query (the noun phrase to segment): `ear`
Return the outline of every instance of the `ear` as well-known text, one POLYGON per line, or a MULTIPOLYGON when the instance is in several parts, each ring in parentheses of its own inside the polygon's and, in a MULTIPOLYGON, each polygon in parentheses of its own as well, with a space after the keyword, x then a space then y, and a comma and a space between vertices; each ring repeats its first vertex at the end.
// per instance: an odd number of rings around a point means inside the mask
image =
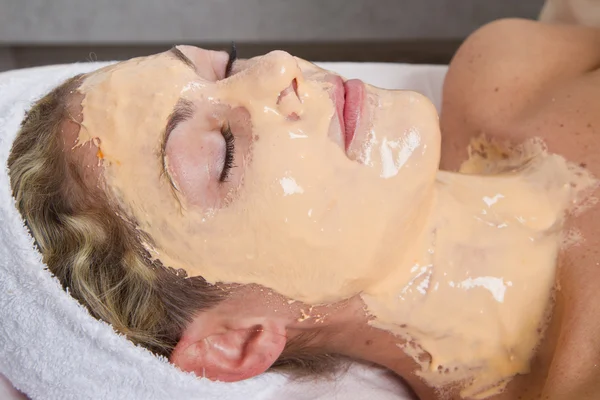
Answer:
POLYGON ((215 329, 217 333, 208 333, 206 325, 202 324, 204 318, 197 318, 188 327, 171 355, 170 361, 184 371, 189 372, 194 372, 197 376, 224 382, 232 382, 244 380, 258 375, 264 372, 275 362, 282 352, 286 344, 285 327, 275 322, 263 323, 241 328, 237 326, 233 328, 223 327, 215 329))

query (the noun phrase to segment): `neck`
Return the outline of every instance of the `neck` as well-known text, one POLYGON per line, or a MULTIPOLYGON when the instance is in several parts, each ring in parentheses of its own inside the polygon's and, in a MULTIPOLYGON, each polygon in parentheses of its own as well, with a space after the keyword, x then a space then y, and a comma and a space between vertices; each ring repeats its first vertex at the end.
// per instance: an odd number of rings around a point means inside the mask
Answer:
POLYGON ((527 373, 546 320, 551 291, 554 283, 556 253, 559 246, 562 217, 571 197, 570 183, 573 177, 560 160, 548 157, 520 172, 488 177, 440 172, 431 192, 430 202, 421 206, 423 219, 404 240, 405 257, 393 274, 363 293, 361 297, 372 317, 368 325, 364 320, 357 326, 342 326, 340 330, 349 334, 337 344, 346 350, 340 352, 348 356, 374 362, 390 369, 407 379, 421 398, 435 398, 429 387, 440 388, 468 378, 473 382, 461 391, 461 396, 477 396, 483 398, 498 393, 514 375, 527 373))
POLYGON ((324 326, 316 327, 320 333, 314 345, 329 354, 338 354, 348 358, 378 365, 387 369, 404 379, 422 400, 435 399, 435 392, 414 373, 418 368, 418 364, 401 347, 407 342, 391 332, 370 326, 372 318, 369 314, 364 303, 360 297, 356 296, 336 306, 334 312, 325 309, 324 313, 328 315, 324 326))

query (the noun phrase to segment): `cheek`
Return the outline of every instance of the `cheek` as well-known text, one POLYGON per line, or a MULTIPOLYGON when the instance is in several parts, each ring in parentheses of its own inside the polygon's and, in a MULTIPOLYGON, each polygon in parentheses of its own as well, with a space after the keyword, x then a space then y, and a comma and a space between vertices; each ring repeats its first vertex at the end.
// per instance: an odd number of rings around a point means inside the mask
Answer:
POLYGON ((247 151, 247 142, 252 140, 253 136, 258 134, 257 132, 253 132, 253 128, 250 114, 246 108, 242 107, 236 107, 230 111, 226 117, 229 124, 236 137, 236 141, 242 141, 244 144, 244 148, 239 150, 247 151))
POLYGON ((218 180, 222 170, 224 155, 224 147, 219 133, 206 133, 201 135, 189 130, 177 129, 171 133, 166 149, 167 163, 166 167, 176 186, 184 195, 187 202, 196 205, 210 207, 214 206, 219 200, 218 180))
POLYGON ((230 112, 227 116, 227 121, 235 138, 234 146, 235 150, 233 163, 234 167, 230 173, 227 185, 232 189, 236 190, 242 182, 244 176, 247 168, 252 159, 253 141, 260 139, 260 133, 253 128, 250 114, 244 107, 237 107, 230 112))

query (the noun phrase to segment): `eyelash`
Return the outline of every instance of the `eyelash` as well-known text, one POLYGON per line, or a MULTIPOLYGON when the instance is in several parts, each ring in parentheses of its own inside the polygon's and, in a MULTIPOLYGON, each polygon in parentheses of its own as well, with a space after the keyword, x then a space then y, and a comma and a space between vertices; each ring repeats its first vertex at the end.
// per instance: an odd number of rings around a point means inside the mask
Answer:
MULTIPOLYGON (((227 182, 231 169, 235 166, 233 164, 235 153, 235 137, 231 130, 229 124, 228 124, 222 128, 221 132, 225 141, 225 149, 226 149, 223 169, 219 181, 222 182, 227 182)), ((235 43, 233 41, 229 53, 229 57, 225 72, 225 78, 231 77, 232 68, 237 58, 237 51, 235 43)))
POLYGON ((234 166, 233 164, 235 153, 235 137, 232 132, 229 125, 228 125, 221 129, 221 132, 225 141, 225 150, 226 148, 224 164, 219 180, 221 182, 227 182, 231 170, 234 166))

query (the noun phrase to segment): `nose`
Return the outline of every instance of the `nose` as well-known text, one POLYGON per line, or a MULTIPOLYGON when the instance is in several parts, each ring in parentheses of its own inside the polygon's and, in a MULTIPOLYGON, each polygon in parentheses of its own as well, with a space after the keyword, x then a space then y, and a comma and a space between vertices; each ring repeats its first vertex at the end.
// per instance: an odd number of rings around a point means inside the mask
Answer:
POLYGON ((279 105, 288 101, 288 97, 293 97, 297 98, 298 87, 302 80, 302 72, 295 58, 287 52, 281 51, 273 51, 261 57, 257 57, 245 71, 241 72, 236 80, 236 85, 241 92, 246 92, 252 95, 256 100, 265 101, 274 105, 279 105), (291 94, 296 94, 296 96, 289 96, 291 94))
POLYGON ((256 105, 261 105, 261 109, 267 108, 276 111, 285 118, 289 120, 295 120, 301 112, 299 108, 301 104, 298 88, 302 83, 303 75, 296 58, 284 51, 273 51, 255 60, 244 72, 240 73, 235 85, 238 95, 248 96, 247 100, 251 101, 256 105))
POLYGON ((300 70, 297 60, 290 54, 284 51, 276 50, 262 56, 258 63, 263 66, 263 72, 271 75, 271 77, 277 76, 288 80, 288 82, 299 74, 300 70))

